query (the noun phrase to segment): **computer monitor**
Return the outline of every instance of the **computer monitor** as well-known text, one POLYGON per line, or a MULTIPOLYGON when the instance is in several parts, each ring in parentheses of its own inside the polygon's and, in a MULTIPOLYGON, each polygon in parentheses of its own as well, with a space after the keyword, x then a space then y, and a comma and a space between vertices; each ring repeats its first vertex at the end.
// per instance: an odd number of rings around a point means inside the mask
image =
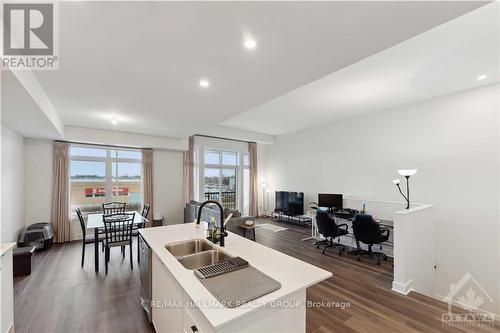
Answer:
POLYGON ((343 209, 343 198, 342 194, 318 194, 318 206, 321 207, 335 208, 335 209, 339 210, 343 209))

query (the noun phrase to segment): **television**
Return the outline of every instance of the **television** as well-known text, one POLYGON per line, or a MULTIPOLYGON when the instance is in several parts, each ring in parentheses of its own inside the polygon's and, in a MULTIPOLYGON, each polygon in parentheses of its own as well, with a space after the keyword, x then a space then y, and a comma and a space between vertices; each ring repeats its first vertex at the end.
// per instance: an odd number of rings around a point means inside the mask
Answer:
POLYGON ((284 214, 293 216, 298 215, 304 215, 304 194, 305 193, 301 192, 275 191, 275 211, 280 212, 284 214))
POLYGON ((334 208, 338 210, 342 210, 343 208, 343 198, 342 194, 318 194, 318 206, 321 207, 334 208))

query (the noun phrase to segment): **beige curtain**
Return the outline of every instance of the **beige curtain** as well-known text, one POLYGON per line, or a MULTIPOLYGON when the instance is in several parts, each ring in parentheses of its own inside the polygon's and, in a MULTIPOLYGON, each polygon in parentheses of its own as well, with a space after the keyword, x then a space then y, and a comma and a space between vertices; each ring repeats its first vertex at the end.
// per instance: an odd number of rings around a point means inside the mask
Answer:
POLYGON ((149 220, 151 223, 154 213, 153 202, 153 151, 152 149, 142 149, 142 167, 143 189, 143 196, 144 204, 149 204, 150 206, 149 220))
POLYGON ((54 225, 55 237, 55 241, 59 243, 70 241, 70 225, 69 202, 69 143, 61 142, 54 142, 53 157, 53 181, 52 196, 51 221, 54 225))
POLYGON ((183 171, 184 183, 183 181, 184 187, 184 203, 187 204, 194 199, 194 136, 190 136, 189 139, 188 151, 184 152, 184 166, 183 171))
POLYGON ((250 177, 249 200, 249 211, 250 215, 254 216, 258 216, 258 181, 257 158, 257 144, 250 142, 249 145, 250 169, 250 177))

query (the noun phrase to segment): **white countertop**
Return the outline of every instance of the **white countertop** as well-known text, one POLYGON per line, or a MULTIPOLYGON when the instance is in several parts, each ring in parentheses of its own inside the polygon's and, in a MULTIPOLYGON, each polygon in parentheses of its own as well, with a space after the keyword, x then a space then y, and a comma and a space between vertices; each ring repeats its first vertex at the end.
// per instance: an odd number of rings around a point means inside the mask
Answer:
POLYGON ((14 248, 16 244, 15 242, 11 242, 13 243, 8 243, 0 244, 0 257, 2 257, 6 252, 12 248, 14 248))
POLYGON ((216 304, 212 306, 203 306, 199 308, 211 325, 216 329, 256 310, 269 303, 302 289, 306 288, 332 276, 332 273, 294 258, 250 240, 229 232, 229 236, 225 238, 225 247, 221 248, 217 245, 214 246, 234 256, 239 256, 246 260, 254 267, 281 283, 280 289, 263 296, 248 304, 235 308, 227 308, 217 301, 213 295, 209 292, 195 276, 192 271, 184 268, 177 260, 164 246, 169 243, 193 239, 205 239, 205 229, 203 225, 196 229, 192 223, 142 229, 138 230, 151 248, 171 273, 190 298, 197 304, 216 304))

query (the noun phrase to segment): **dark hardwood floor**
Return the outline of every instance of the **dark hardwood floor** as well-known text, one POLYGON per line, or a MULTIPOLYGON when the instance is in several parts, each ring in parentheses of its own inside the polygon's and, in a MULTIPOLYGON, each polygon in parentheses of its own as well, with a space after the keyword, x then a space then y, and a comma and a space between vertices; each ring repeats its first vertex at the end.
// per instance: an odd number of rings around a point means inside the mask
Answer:
MULTIPOLYGON (((80 268, 81 242, 54 245, 49 251, 35 253, 35 272, 29 277, 15 279, 15 333, 32 332, 154 332, 139 304, 140 283, 136 249, 134 245, 134 271, 130 270, 128 257, 122 259, 119 249, 112 251, 108 276, 104 274, 103 256, 100 256, 102 271, 96 275, 93 268, 93 247, 88 245, 85 267, 80 268)), ((442 327, 441 314, 447 312, 447 305, 443 303, 415 293, 403 296, 391 291, 392 273, 391 261, 385 262, 378 266, 367 258, 359 262, 349 255, 340 256, 334 250, 324 255, 309 242, 300 242, 311 233, 309 228, 267 221, 262 221, 286 227, 285 231, 275 232, 261 228, 257 228, 257 242, 330 271, 334 276, 308 289, 307 294, 308 300, 317 302, 326 301, 349 302, 350 306, 343 309, 332 307, 308 308, 307 313, 307 331, 311 333, 348 332, 500 332, 500 325, 478 329, 442 327)))
POLYGON ((141 308, 139 299, 140 289, 139 270, 137 264, 137 247, 133 245, 134 255, 134 269, 130 271, 130 263, 127 250, 127 256, 123 260, 119 248, 112 249, 109 271, 107 277, 104 272, 104 254, 100 255, 101 265, 99 274, 94 273, 94 259, 93 245, 87 245, 85 263, 84 268, 81 268, 81 242, 73 242, 60 245, 54 245, 49 251, 36 253, 35 262, 35 271, 31 276, 23 278, 15 278, 14 282, 15 314, 15 333, 32 332, 36 333, 51 332, 153 332, 141 308))

